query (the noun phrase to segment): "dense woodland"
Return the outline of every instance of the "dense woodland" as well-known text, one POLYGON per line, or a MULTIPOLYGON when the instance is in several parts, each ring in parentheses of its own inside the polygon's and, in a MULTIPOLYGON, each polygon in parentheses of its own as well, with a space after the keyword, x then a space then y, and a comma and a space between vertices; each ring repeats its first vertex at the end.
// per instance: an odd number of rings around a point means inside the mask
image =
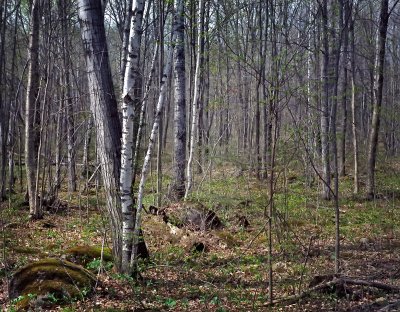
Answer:
POLYGON ((0 302, 6 310, 111 311, 320 311, 388 311, 400 308, 400 211, 400 114, 400 6, 397 0, 198 0, 0 0, 0 248, 0 302))

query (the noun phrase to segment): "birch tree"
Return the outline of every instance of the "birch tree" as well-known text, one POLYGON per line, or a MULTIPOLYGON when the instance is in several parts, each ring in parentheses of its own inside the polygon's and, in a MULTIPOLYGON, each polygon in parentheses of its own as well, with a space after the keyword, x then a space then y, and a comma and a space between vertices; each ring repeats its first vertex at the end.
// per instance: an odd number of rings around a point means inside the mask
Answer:
POLYGON ((122 136, 121 165, 120 186, 122 213, 123 217, 122 222, 122 237, 123 241, 122 250, 122 272, 127 273, 132 273, 130 267, 130 261, 132 249, 132 236, 134 221, 132 188, 133 172, 134 139, 136 135, 134 131, 134 124, 137 115, 140 109, 140 98, 137 96, 139 92, 135 88, 140 75, 140 51, 144 5, 144 0, 134 0, 132 6, 132 15, 128 53, 128 58, 126 64, 122 98, 122 117, 123 115, 122 136))
POLYGON ((122 243, 121 230, 122 218, 120 209, 121 205, 118 190, 118 185, 121 165, 120 142, 122 132, 117 109, 117 102, 114 93, 114 88, 112 80, 104 25, 104 11, 100 1, 94 0, 78 0, 78 6, 79 18, 81 26, 81 33, 85 55, 89 91, 90 105, 94 120, 94 125, 97 131, 97 150, 100 163, 107 208, 110 220, 112 241, 113 245, 114 263, 117 270, 120 271, 122 254, 121 247, 122 243))
POLYGON ((194 93, 192 107, 191 109, 192 113, 190 140, 189 155, 187 167, 187 184, 184 197, 186 200, 192 188, 193 180, 193 170, 192 166, 194 155, 194 151, 196 140, 198 117, 197 108, 199 96, 200 61, 201 61, 200 53, 201 51, 201 32, 203 20, 202 19, 204 8, 204 0, 200 0, 199 5, 197 31, 197 55, 195 72, 194 85, 194 93))
MULTIPOLYGON (((168 52, 166 63, 160 85, 160 91, 155 114, 153 124, 143 165, 138 190, 135 224, 134 223, 133 244, 133 250, 131 258, 131 268, 136 269, 137 265, 138 252, 137 249, 140 237, 141 229, 144 188, 150 164, 153 151, 159 128, 165 101, 167 94, 167 84, 171 71, 173 55, 173 49, 170 45, 168 52)), ((175 42, 175 30, 173 33, 172 42, 175 42)))

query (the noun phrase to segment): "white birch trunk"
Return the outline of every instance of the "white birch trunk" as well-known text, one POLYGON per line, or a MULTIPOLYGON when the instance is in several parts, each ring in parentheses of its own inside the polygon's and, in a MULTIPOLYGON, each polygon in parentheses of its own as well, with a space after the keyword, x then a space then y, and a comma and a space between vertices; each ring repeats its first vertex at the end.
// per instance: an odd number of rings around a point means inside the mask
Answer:
POLYGON ((139 123, 135 145, 134 153, 133 174, 133 180, 132 184, 135 185, 135 178, 137 171, 138 163, 138 159, 141 141, 144 126, 145 118, 145 113, 147 105, 147 99, 149 94, 153 79, 155 71, 155 66, 158 56, 159 44, 156 42, 154 50, 154 53, 151 65, 151 69, 147 81, 145 89, 145 93, 142 100, 139 123))
POLYGON ((139 185, 137 203, 136 218, 134 227, 133 244, 133 251, 131 259, 131 267, 136 269, 137 253, 137 247, 139 240, 141 225, 141 215, 144 191, 144 186, 146 181, 147 175, 156 138, 161 118, 165 100, 167 88, 167 84, 168 78, 171 72, 171 66, 173 55, 172 47, 170 47, 168 53, 167 62, 164 69, 164 73, 161 82, 161 87, 152 129, 150 136, 146 155, 144 161, 141 174, 141 179, 139 185))
POLYGON ((122 272, 127 273, 132 273, 130 269, 130 261, 132 250, 132 237, 134 222, 132 186, 134 137, 135 139, 134 126, 135 116, 138 110, 134 105, 140 103, 140 99, 135 99, 138 90, 134 90, 140 75, 140 51, 142 28, 142 24, 144 5, 144 0, 135 0, 132 5, 132 16, 130 32, 128 56, 125 72, 122 99, 123 99, 122 106, 122 139, 121 162, 120 189, 122 212, 122 272))
POLYGON ((192 173, 193 174, 192 166, 194 154, 194 150, 197 132, 196 133, 197 127, 198 116, 197 111, 197 104, 199 96, 199 86, 200 68, 200 64, 201 56, 200 58, 201 49, 201 45, 202 13, 201 15, 204 5, 204 0, 199 0, 199 6, 197 30, 198 34, 197 41, 197 55, 195 72, 194 87, 194 94, 192 106, 192 114, 191 133, 190 140, 189 155, 187 167, 187 185, 184 198, 187 199, 192 187, 193 181, 192 173))

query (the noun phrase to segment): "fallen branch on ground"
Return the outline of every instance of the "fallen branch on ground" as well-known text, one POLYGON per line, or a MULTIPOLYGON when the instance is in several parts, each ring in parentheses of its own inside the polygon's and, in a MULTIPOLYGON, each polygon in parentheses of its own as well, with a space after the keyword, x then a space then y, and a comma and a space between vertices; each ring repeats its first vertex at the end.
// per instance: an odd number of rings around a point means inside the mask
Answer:
MULTIPOLYGON (((309 296, 313 293, 331 289, 335 287, 343 287, 347 285, 363 286, 377 288, 385 291, 390 292, 400 293, 400 289, 399 287, 386 284, 379 282, 356 279, 344 276, 337 277, 332 275, 332 279, 328 281, 310 288, 299 294, 278 299, 272 303, 266 303, 265 306, 278 305, 284 304, 289 305, 297 302, 300 300, 309 296)), ((398 304, 400 305, 400 301, 398 304)))
POLYGON ((400 300, 397 301, 392 303, 391 303, 383 307, 376 312, 387 312, 392 310, 395 311, 397 311, 398 308, 400 307, 400 300), (397 309, 395 310, 392 309, 397 309))

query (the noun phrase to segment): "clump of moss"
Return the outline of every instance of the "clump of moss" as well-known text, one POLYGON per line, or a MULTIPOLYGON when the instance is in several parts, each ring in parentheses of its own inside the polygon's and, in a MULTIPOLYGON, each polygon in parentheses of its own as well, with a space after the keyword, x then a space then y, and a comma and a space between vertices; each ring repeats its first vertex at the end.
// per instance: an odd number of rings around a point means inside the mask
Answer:
POLYGON ((91 291, 96 281, 95 276, 90 272, 81 266, 64 260, 48 258, 27 265, 21 268, 14 273, 9 286, 9 293, 10 299, 14 300, 20 298, 17 304, 19 309, 25 309, 34 305, 34 306, 52 303, 58 303, 75 298, 81 298, 91 291))
POLYGON ((106 262, 113 261, 112 252, 111 248, 106 247, 102 248, 101 246, 77 246, 66 250, 65 255, 68 260, 85 266, 89 263, 96 259, 102 259, 106 262), (102 255, 103 252, 103 257, 102 255))
POLYGON ((39 249, 28 247, 14 247, 13 250, 14 251, 17 253, 21 254, 34 255, 41 255, 42 253, 39 249))
POLYGON ((240 244, 235 238, 233 235, 226 231, 221 231, 215 233, 217 237, 223 241, 229 248, 239 246, 240 244))

